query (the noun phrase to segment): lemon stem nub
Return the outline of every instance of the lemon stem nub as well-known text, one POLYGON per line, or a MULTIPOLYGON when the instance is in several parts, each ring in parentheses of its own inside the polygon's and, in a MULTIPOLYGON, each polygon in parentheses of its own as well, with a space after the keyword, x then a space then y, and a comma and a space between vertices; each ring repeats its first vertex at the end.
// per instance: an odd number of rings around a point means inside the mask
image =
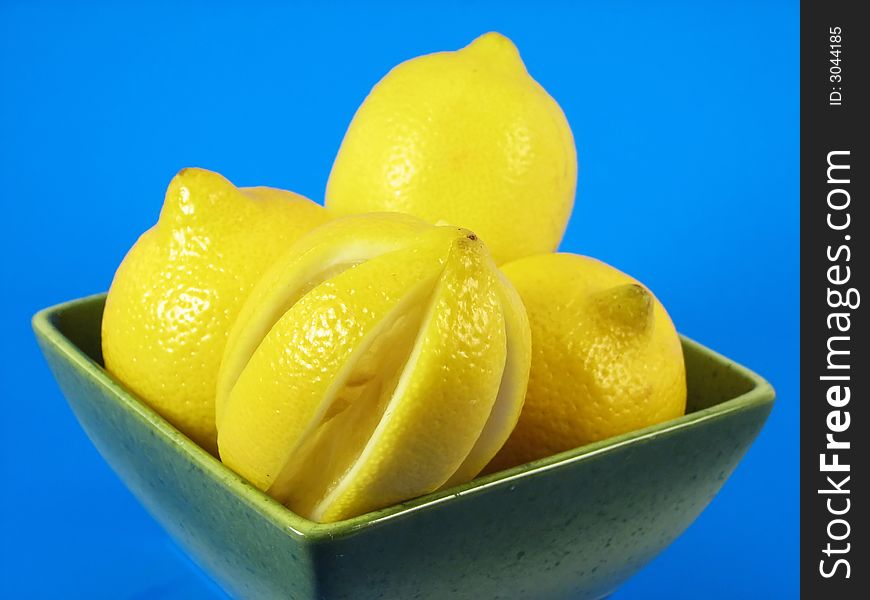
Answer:
POLYGON ((486 61, 493 68, 517 69, 524 73, 526 69, 516 45, 508 37, 496 32, 489 32, 478 37, 462 50, 478 55, 486 61))
POLYGON ((625 332, 639 335, 651 331, 654 323, 654 303, 652 294, 639 284, 632 283, 612 287, 598 293, 593 301, 598 305, 599 314, 625 332))

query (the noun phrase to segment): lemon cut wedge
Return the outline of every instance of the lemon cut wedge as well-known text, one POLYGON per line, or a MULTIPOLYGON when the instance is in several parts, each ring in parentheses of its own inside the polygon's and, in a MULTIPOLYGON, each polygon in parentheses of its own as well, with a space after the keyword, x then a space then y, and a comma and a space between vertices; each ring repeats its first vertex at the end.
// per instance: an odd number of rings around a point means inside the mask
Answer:
POLYGON ((429 225, 412 217, 387 213, 346 217, 329 223, 304 237, 254 288, 231 332, 221 366, 216 400, 219 450, 222 460, 231 468, 299 514, 321 523, 344 519, 472 479, 501 448, 520 416, 530 365, 530 332, 525 312, 518 295, 497 269, 483 242, 469 230, 429 225))

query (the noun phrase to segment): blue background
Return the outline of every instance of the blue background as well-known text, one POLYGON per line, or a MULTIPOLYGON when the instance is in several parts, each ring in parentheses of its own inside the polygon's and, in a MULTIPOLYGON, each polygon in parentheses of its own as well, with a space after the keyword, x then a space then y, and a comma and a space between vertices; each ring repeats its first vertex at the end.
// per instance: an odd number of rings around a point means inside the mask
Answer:
POLYGON ((219 171, 239 185, 269 184, 321 199, 329 170, 347 123, 371 86, 397 62, 425 53, 462 47, 482 32, 498 29, 516 42, 532 75, 560 102, 573 127, 581 165, 576 206, 562 249, 598 256, 646 282, 665 303, 681 331, 762 373, 777 387, 779 400, 760 438, 711 506, 678 541, 616 594, 615 598, 789 598, 798 596, 798 233, 799 67, 797 2, 601 2, 528 7, 503 3, 295 7, 176 3, 145 8, 0 2, 0 168, 3 343, 2 350, 0 597, 221 598, 221 592, 180 553, 109 470, 75 422, 38 352, 28 323, 32 313, 46 305, 105 290, 126 249, 156 220, 166 184, 180 167, 200 166, 219 171))

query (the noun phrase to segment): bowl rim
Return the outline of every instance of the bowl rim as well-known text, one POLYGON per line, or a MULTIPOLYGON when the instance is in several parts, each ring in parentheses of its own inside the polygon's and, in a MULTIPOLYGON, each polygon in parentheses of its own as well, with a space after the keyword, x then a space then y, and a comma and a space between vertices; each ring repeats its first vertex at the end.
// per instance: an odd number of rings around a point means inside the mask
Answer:
POLYGON ((743 393, 712 406, 654 425, 569 450, 501 471, 477 477, 472 481, 348 519, 330 523, 318 523, 304 518, 265 494, 224 465, 219 459, 200 447, 161 416, 89 356, 58 328, 56 321, 61 314, 77 306, 104 301, 106 292, 72 300, 42 309, 33 316, 32 325, 36 335, 52 345, 80 371, 99 386, 105 389, 116 402, 136 419, 157 432, 181 455, 198 467, 202 473, 234 494, 251 509, 291 536, 309 542, 334 539, 373 528, 436 505, 480 493, 494 487, 508 486, 520 479, 563 467, 637 443, 741 411, 772 404, 775 397, 774 389, 764 378, 749 369, 687 337, 680 335, 683 345, 734 370, 736 374, 751 383, 751 387, 743 393))

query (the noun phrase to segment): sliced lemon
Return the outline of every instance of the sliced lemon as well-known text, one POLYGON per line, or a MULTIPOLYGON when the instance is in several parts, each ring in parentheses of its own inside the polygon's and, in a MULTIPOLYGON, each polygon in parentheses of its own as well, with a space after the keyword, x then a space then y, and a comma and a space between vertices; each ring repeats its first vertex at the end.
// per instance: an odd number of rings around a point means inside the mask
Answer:
POLYGON ((322 522, 340 520, 470 479, 493 457, 509 435, 521 411, 530 362, 530 332, 519 297, 497 270, 483 243, 469 231, 453 227, 433 227, 391 215, 370 215, 325 226, 322 236, 310 235, 254 289, 231 335, 221 369, 219 444, 222 461, 253 483, 303 516, 322 522), (406 228, 388 244, 377 241, 382 227, 406 228))
POLYGON ((228 338, 217 383, 216 398, 216 421, 220 424, 229 392, 259 343, 284 313, 306 293, 331 277, 350 267, 382 254, 398 249, 414 240, 430 227, 418 218, 398 213, 380 213, 375 215, 352 216, 332 221, 299 240, 259 281, 252 296, 253 300, 243 305, 228 338))

